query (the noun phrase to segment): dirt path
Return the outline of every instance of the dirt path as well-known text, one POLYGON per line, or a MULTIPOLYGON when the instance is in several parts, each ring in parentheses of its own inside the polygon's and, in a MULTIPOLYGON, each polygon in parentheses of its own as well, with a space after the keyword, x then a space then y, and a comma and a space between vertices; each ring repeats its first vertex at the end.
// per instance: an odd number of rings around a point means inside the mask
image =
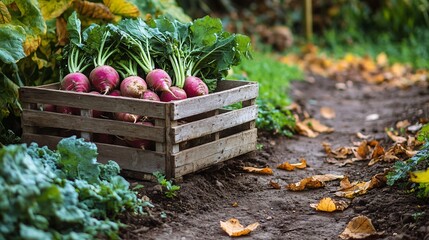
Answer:
MULTIPOLYGON (((254 158, 244 157, 228 161, 205 171, 187 176, 179 185, 181 186, 179 197, 174 200, 167 200, 154 188, 146 183, 146 194, 150 197, 156 206, 152 211, 153 217, 150 226, 133 225, 123 234, 126 239, 231 239, 220 229, 219 222, 235 216, 243 225, 260 222, 259 228, 243 239, 337 239, 351 218, 361 214, 371 218, 376 229, 385 232, 383 239, 429 239, 429 207, 412 196, 393 188, 385 187, 370 190, 368 194, 355 198, 348 209, 342 212, 327 213, 317 212, 309 206, 324 197, 333 197, 338 187, 338 181, 328 182, 325 188, 296 192, 286 190, 284 186, 311 175, 331 173, 348 175, 351 181, 360 180, 367 181, 374 175, 390 165, 378 164, 371 167, 367 167, 367 161, 341 167, 326 163, 326 156, 321 143, 328 142, 334 147, 351 146, 353 141, 357 141, 356 132, 372 135, 383 144, 389 141, 384 132, 384 128, 393 126, 397 121, 407 119, 412 122, 421 117, 429 117, 429 92, 427 88, 415 87, 407 90, 387 89, 385 87, 353 82, 344 90, 335 89, 335 81, 317 77, 314 82, 295 82, 292 87, 292 98, 314 117, 336 129, 332 134, 321 134, 316 138, 298 137, 290 138, 260 135, 259 142, 264 146, 254 158), (310 168, 289 172, 275 169, 278 164, 285 161, 298 162, 300 157, 306 158, 310 168), (269 166, 274 169, 274 176, 263 176, 246 173, 241 170, 241 166, 253 166, 258 167, 269 166), (336 118, 329 120, 322 119, 318 110, 323 106, 330 107, 336 111, 336 118), (269 188, 269 180, 277 181, 283 188, 278 190, 269 188), (367 121, 366 117, 371 114, 378 114, 378 120, 367 121), (423 212, 427 213, 416 220, 413 216, 423 212), (159 218, 161 213, 166 213, 166 218, 159 218)), ((143 221, 142 225, 148 225, 148 221, 143 221)))

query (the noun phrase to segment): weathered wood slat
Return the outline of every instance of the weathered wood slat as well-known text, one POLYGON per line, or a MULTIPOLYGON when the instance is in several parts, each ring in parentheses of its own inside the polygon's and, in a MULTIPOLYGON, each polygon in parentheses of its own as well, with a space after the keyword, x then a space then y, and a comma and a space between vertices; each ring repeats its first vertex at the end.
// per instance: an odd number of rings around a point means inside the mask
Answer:
POLYGON ((22 115, 22 123, 26 126, 48 127, 70 129, 87 132, 104 133, 113 135, 124 136, 146 139, 158 142, 165 142, 165 128, 156 126, 154 127, 142 125, 126 122, 107 119, 95 118, 49 112, 34 110, 24 109, 22 115))
MULTIPOLYGON (((97 158, 99 162, 105 163, 109 160, 113 160, 117 162, 120 166, 122 168, 130 170, 148 173, 150 174, 156 171, 164 172, 164 166, 165 164, 164 155, 160 153, 133 148, 128 147, 111 145, 107 144, 96 143, 98 150, 99 154, 97 158)), ((22 137, 23 142, 28 143, 37 142, 39 146, 47 146, 51 149, 55 149, 58 143, 62 138, 54 136, 33 134, 28 134, 24 133, 22 137)))
POLYGON ((191 98, 175 102, 172 102, 173 106, 171 113, 172 120, 177 120, 201 113, 217 109, 235 103, 256 98, 258 94, 258 84, 248 84, 243 86, 219 92, 212 93, 208 95, 191 98))
POLYGON ((70 91, 66 91, 49 89, 45 89, 34 87, 20 87, 20 100, 24 102, 35 103, 52 104, 60 106, 68 106, 77 108, 90 109, 109 112, 123 112, 132 113, 144 116, 165 119, 165 105, 169 103, 151 101, 133 98, 121 97, 114 97, 107 95, 97 95, 85 93, 81 93, 70 91))
POLYGON ((256 129, 254 130, 250 130, 246 133, 240 133, 229 137, 225 139, 218 140, 216 144, 210 143, 211 147, 216 149, 218 151, 211 151, 203 150, 205 152, 197 151, 200 155, 198 159, 194 157, 192 161, 185 161, 176 159, 176 168, 175 177, 179 177, 184 175, 190 173, 197 171, 215 164, 232 158, 255 150, 256 148, 256 129), (235 146, 230 146, 231 143, 235 146))
MULTIPOLYGON (((203 161, 202 159, 206 159, 210 160, 212 155, 213 156, 217 155, 222 156, 224 152, 231 149, 240 148, 240 146, 245 145, 248 143, 252 143, 256 144, 257 134, 257 129, 253 129, 244 131, 215 141, 192 148, 184 150, 174 155, 175 162, 176 168, 178 167, 196 162, 203 161)), ((216 159, 211 159, 214 161, 216 159)))
POLYGON ((255 84, 255 83, 247 81, 233 80, 220 80, 222 81, 218 81, 217 88, 216 87, 216 92, 227 90, 234 88, 235 88, 251 84, 255 84))
POLYGON ((38 87, 38 88, 49 89, 59 90, 60 88, 60 83, 58 82, 54 83, 52 83, 39 86, 38 87))
POLYGON ((257 106, 255 105, 247 107, 211 117, 177 126, 172 128, 172 136, 175 143, 179 143, 188 140, 200 137, 208 134, 213 133, 242 124, 243 123, 251 121, 257 118, 257 106))

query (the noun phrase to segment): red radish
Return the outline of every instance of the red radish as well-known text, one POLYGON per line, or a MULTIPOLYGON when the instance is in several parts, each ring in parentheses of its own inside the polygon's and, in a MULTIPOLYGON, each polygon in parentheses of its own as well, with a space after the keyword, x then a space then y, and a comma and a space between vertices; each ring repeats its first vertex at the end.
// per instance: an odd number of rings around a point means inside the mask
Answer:
POLYGON ((208 94, 208 88, 206 84, 199 78, 194 76, 189 76, 187 77, 186 77, 183 88, 187 95, 187 97, 194 97, 208 94))
POLYGON ((146 90, 141 97, 141 99, 149 100, 154 101, 160 101, 160 99, 158 95, 154 92, 150 90, 146 90))
POLYGON ((103 65, 95 68, 90 72, 89 78, 92 84, 96 90, 104 94, 107 94, 119 85, 120 78, 118 72, 112 67, 107 65, 103 65))
MULTIPOLYGON (((96 118, 100 118, 103 114, 103 112, 102 111, 94 110, 92 112, 92 117, 96 118)), ((89 94, 100 95, 102 95, 98 92, 96 91, 92 91, 90 92, 89 93, 89 94)))
POLYGON ((80 109, 71 107, 63 106, 56 106, 56 112, 65 114, 76 115, 80 115, 80 109))
POLYGON ((187 98, 186 92, 182 89, 178 87, 174 86, 172 86, 171 88, 170 86, 170 91, 166 91, 162 92, 160 96, 160 100, 164 102, 168 102, 178 100, 182 100, 187 98))
POLYGON ((40 106, 40 110, 43 111, 52 112, 56 112, 56 106, 51 104, 42 104, 44 105, 40 106))
POLYGON ((90 89, 90 83, 88 79, 83 73, 77 72, 73 72, 68 74, 62 79, 61 84, 61 89, 63 90, 81 92, 88 92, 90 89))
MULTIPOLYGON (((149 140, 143 139, 133 138, 129 137, 125 137, 124 139, 127 144, 132 147, 136 148, 140 148, 145 150, 152 149, 153 149, 154 145, 154 142, 149 140)), ((155 126, 150 122, 138 122, 135 124, 139 124, 147 126, 155 126)))
POLYGON ((98 133, 94 133, 93 136, 93 141, 96 142, 104 143, 108 144, 112 144, 114 141, 114 137, 113 135, 98 133))
POLYGON ((120 90, 123 96, 137 98, 141 98, 143 94, 143 92, 147 90, 147 85, 145 81, 141 77, 137 76, 129 76, 122 80, 122 81, 120 85, 120 90))
POLYGON ((135 123, 142 117, 140 116, 135 114, 127 113, 119 112, 121 113, 114 113, 115 119, 122 121, 131 122, 135 123))
POLYGON ((108 94, 111 96, 121 96, 122 95, 120 91, 121 90, 116 90, 118 89, 114 90, 108 94))
POLYGON ((164 92, 165 91, 170 92, 169 88, 171 87, 172 83, 171 77, 168 74, 168 73, 161 69, 154 69, 148 73, 146 77, 146 81, 149 87, 153 89, 155 91, 160 91, 164 92))

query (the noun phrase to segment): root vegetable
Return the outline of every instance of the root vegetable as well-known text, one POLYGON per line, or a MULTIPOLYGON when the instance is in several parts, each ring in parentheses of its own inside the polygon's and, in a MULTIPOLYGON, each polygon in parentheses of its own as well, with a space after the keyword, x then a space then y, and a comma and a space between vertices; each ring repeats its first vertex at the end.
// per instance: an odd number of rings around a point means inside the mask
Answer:
POLYGON ((200 78, 192 76, 188 76, 185 80, 183 88, 187 95, 187 97, 194 97, 208 94, 208 88, 207 86, 200 78))
POLYGON ((178 87, 172 86, 171 88, 170 86, 170 91, 165 91, 161 93, 160 97, 161 101, 166 102, 174 101, 178 100, 182 100, 187 98, 186 92, 182 89, 178 87))

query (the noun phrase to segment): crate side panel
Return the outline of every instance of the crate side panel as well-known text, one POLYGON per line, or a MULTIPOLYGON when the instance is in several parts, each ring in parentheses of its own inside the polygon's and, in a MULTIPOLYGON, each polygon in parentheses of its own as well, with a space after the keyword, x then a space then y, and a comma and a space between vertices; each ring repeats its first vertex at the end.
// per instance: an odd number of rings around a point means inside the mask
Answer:
POLYGON ((234 141, 235 145, 234 147, 230 147, 223 149, 217 149, 220 151, 202 156, 197 160, 191 162, 187 162, 186 164, 176 167, 175 177, 179 177, 191 173, 195 172, 213 165, 214 164, 227 160, 237 156, 254 151, 256 148, 256 133, 255 136, 250 139, 247 139, 247 141, 244 141, 243 136, 236 135, 228 141, 230 142, 234 141))
POLYGON ((43 127, 60 128, 91 132, 133 137, 146 139, 158 142, 165 142, 165 131, 163 127, 153 127, 126 122, 106 119, 93 118, 74 115, 62 114, 58 113, 24 109, 22 115, 22 123, 26 126, 34 126, 43 127))
MULTIPOLYGON (((139 149, 121 146, 111 145, 107 144, 95 143, 97 146, 99 154, 97 158, 99 162, 105 163, 109 160, 114 160, 119 164, 121 168, 136 171, 148 173, 150 174, 156 171, 164 172, 164 164, 165 166, 164 154, 155 152, 147 151, 139 149)), ((51 149, 55 149, 59 141, 64 138, 54 136, 34 134, 23 134, 22 141, 26 143, 36 142, 40 146, 47 146, 51 149)))
POLYGON ((92 109, 109 112, 124 112, 136 114, 144 116, 165 119, 165 107, 168 103, 157 102, 125 97, 114 97, 107 95, 96 95, 92 94, 58 90, 37 88, 38 87, 22 87, 20 90, 20 100, 23 102, 34 103, 51 104, 61 106, 67 106, 85 109, 92 109))
POLYGON ((202 161, 202 159, 209 159, 213 156, 217 155, 222 156, 224 152, 233 149, 239 149, 243 145, 256 143, 257 135, 257 129, 255 128, 249 130, 238 133, 221 139, 185 150, 178 153, 174 155, 176 166, 177 167, 202 161))
POLYGON ((212 93, 207 95, 187 99, 175 102, 172 102, 171 116, 173 120, 176 120, 188 117, 194 115, 213 110, 235 103, 252 99, 256 98, 258 94, 258 86, 255 84, 250 84, 219 92, 212 93))
POLYGON ((223 130, 229 128, 239 125, 243 123, 251 121, 257 118, 257 109, 256 105, 251 106, 221 114, 217 115, 193 122, 183 124, 173 128, 173 132, 172 132, 175 143, 177 143, 188 140, 196 138, 223 130))
POLYGON ((220 80, 222 81, 218 81, 217 86, 215 91, 218 92, 234 88, 247 85, 258 84, 255 82, 246 81, 236 80, 220 80))

